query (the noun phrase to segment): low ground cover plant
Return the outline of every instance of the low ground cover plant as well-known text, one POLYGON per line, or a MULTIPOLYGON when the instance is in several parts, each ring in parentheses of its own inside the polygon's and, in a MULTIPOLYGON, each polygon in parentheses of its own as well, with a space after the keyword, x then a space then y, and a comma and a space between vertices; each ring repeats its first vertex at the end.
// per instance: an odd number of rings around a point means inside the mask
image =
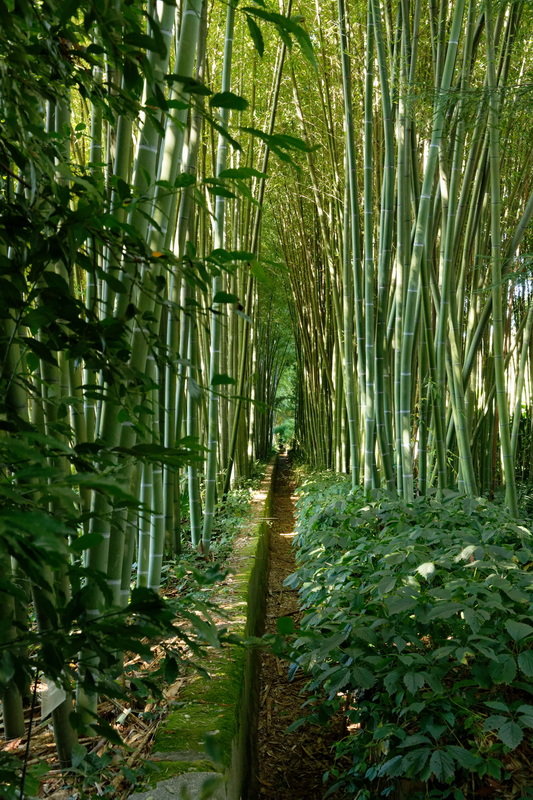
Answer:
MULTIPOLYGON (((88 576, 106 591, 105 576, 83 569, 76 538, 72 537, 69 547, 69 570, 80 587, 55 610, 49 629, 41 632, 36 628, 34 603, 30 603, 30 626, 16 628, 16 639, 0 648, 0 695, 14 680, 27 697, 24 735, 0 744, 0 799, 5 800, 28 800, 59 788, 75 800, 79 797, 123 796, 142 786, 150 769, 143 760, 150 747, 148 737, 170 706, 180 702, 171 688, 196 673, 208 678, 209 648, 219 649, 237 636, 228 634, 225 613, 212 597, 226 577, 234 540, 249 519, 252 492, 261 483, 259 467, 253 480, 242 481, 228 496, 215 521, 210 557, 199 554, 184 537, 182 555, 163 564, 163 583, 159 592, 145 587, 133 588, 128 606, 91 619, 83 603, 87 589, 81 578, 88 576), (55 682, 67 691, 90 683, 98 692, 100 703, 91 731, 82 730, 80 716, 74 711, 70 716, 83 738, 73 746, 71 764, 59 771, 52 745, 52 720, 44 713, 39 695, 45 685, 55 682), (144 733, 143 752, 122 736, 131 732, 128 726, 133 718, 144 733), (81 655, 88 642, 99 655, 99 663, 84 664, 81 655)), ((57 521, 55 529, 43 513, 32 537, 3 537, 1 549, 12 555, 18 546, 30 577, 49 565, 55 569, 66 545, 63 527, 57 521)), ((4 581, 0 586, 0 608, 9 591, 18 598, 23 592, 18 584, 4 581)), ((0 731, 4 739, 4 717, 0 713, 0 731)), ((72 531, 76 531, 76 518, 72 520, 72 531)), ((3 526, 9 518, 4 510, 3 526)))
MULTIPOLYGON (((306 720, 322 722, 343 704, 346 710, 348 736, 339 745, 339 752, 350 757, 350 767, 337 770, 338 782, 360 797, 378 797, 395 791, 395 779, 412 780, 410 797, 418 790, 460 800, 473 791, 473 785, 502 786, 511 781, 507 768, 509 752, 529 745, 533 737, 533 614, 533 543, 530 529, 510 517, 504 509, 492 503, 447 492, 441 498, 421 497, 408 504, 380 490, 369 500, 360 492, 350 492, 346 482, 332 478, 305 485, 299 503, 297 570, 286 582, 299 590, 305 616, 291 643, 292 672, 302 669, 309 674, 312 697, 306 707, 306 720)), ((527 796, 525 788, 513 796, 527 796)))

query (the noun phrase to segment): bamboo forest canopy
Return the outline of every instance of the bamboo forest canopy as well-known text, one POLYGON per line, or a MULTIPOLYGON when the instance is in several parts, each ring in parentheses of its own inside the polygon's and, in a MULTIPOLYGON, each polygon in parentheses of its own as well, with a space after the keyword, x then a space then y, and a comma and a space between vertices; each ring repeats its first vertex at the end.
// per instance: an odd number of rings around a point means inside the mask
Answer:
POLYGON ((530 481, 531 445, 531 215, 533 211, 532 153, 529 117, 532 95, 530 3, 418 2, 347 4, 340 0, 336 6, 317 3, 308 17, 318 68, 294 60, 287 71, 287 97, 297 134, 312 147, 300 162, 301 172, 275 177, 284 214, 275 221, 291 287, 299 369, 297 434, 307 453, 322 467, 351 471, 354 486, 362 480, 367 489, 381 485, 409 500, 418 491, 457 489, 468 494, 488 493, 505 484, 507 507, 516 509, 516 477, 530 481))
MULTIPOLYGON (((107 0, 0 0, 0 204, 0 429, 2 509, 0 551, 2 640, 9 643, 28 597, 20 576, 28 578, 40 632, 99 623, 106 611, 130 606, 132 567, 136 590, 158 590, 164 556, 178 554, 185 539, 208 554, 215 510, 235 479, 248 477, 253 459, 269 455, 277 389, 295 369, 295 443, 316 466, 351 472, 353 485, 384 486, 408 500, 416 493, 454 489, 473 495, 505 486, 507 506, 516 509, 516 478, 529 481, 533 444, 532 281, 533 148, 531 142, 533 15, 530 2, 460 0, 290 4, 282 8, 265 1, 112 2, 107 0), (182 530, 182 497, 189 510, 187 528, 182 530)), ((106 666, 96 643, 87 642, 76 669, 78 724, 90 724, 106 666)), ((73 651, 46 674, 65 687, 65 701, 55 711, 61 761, 68 763, 77 731, 67 724, 73 651)), ((2 701, 14 736, 19 728, 24 677, 7 659, 2 701)))

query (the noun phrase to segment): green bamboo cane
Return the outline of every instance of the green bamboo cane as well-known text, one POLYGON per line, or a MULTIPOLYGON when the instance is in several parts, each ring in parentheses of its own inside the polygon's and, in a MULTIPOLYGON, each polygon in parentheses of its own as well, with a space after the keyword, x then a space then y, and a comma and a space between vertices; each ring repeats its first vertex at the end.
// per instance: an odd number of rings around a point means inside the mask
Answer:
MULTIPOLYGON (((389 302, 389 289, 391 270, 392 201, 394 175, 392 132, 392 112, 386 77, 386 66, 383 61, 383 51, 378 49, 378 59, 380 79, 385 85, 382 102, 383 130, 386 168, 382 188, 382 207, 381 212, 378 257, 376 325, 375 342, 375 406, 376 430, 384 476, 388 490, 393 491, 395 483, 392 459, 392 431, 390 421, 390 405, 388 384, 389 370, 389 356, 386 344, 386 321, 389 302)), ((373 134, 374 52, 374 25, 372 5, 369 1, 367 12, 367 36, 365 78, 364 124, 364 219, 365 263, 371 268, 373 241, 373 150, 372 146, 373 134)), ((368 431, 366 438, 372 434, 368 431)))
MULTIPOLYGON (((406 278, 408 274, 411 231, 410 206, 410 182, 409 159, 410 151, 409 144, 407 110, 407 29, 409 20, 404 3, 402 4, 400 65, 398 71, 399 94, 397 120, 398 159, 397 182, 397 232, 396 263, 395 308, 395 343, 394 376, 396 462, 397 484, 398 488, 403 486, 404 462, 402 456, 402 438, 401 371, 402 335, 405 307, 406 278)), ((389 186, 389 196, 392 190, 389 186)))
POLYGON ((522 400, 526 375, 526 369, 533 330, 533 303, 530 302, 527 313, 527 319, 522 341, 522 347, 515 391, 515 403, 511 439, 513 464, 517 462, 519 432, 520 430, 520 422, 522 418, 522 400))
MULTIPOLYGON (((89 566, 106 572, 111 588, 124 585, 123 560, 125 552, 131 553, 131 543, 125 543, 125 534, 124 515, 120 512, 114 514, 116 524, 111 524, 112 508, 98 495, 93 506, 93 530, 102 536, 101 545, 92 548, 89 554, 89 566)), ((116 415, 120 404, 110 400, 103 409, 100 432, 109 447, 119 443, 123 447, 130 447, 135 441, 135 430, 130 421, 124 420, 120 428, 116 425, 116 415)), ((137 160, 137 178, 138 188, 143 189, 142 185, 153 159, 153 126, 148 120, 143 128, 146 135, 140 143, 147 146, 140 149, 137 160)), ((143 328, 141 323, 135 325, 132 337, 132 350, 139 368, 143 369, 147 354, 150 331, 143 328)), ((152 316, 154 320, 154 329, 158 330, 161 307, 156 303, 152 293, 143 290, 138 298, 139 320, 152 316)), ((90 601, 93 614, 98 614, 102 601, 93 591, 94 596, 90 601)), ((157 78, 162 81, 167 61, 160 58, 157 65, 157 78)), ((80 702, 94 710, 96 698, 80 697, 80 702)), ((116 313, 120 313, 125 300, 122 294, 118 301, 116 313)), ((161 9, 163 24, 169 17, 168 9, 161 9)), ((149 204, 149 191, 146 199, 142 201, 146 214, 149 204)), ((126 468, 124 475, 130 481, 132 466, 126 468)), ((152 275, 144 277, 150 285, 150 279, 157 277, 157 268, 152 275)), ((166 29, 164 33, 169 43, 171 33, 170 29, 166 29)), ((142 230, 147 230, 146 226, 141 225, 142 230)))
POLYGON ((492 302, 493 310, 493 343, 496 395, 499 418, 500 443, 506 489, 506 503, 512 515, 517 515, 517 500, 513 456, 510 437, 509 414, 504 369, 503 339, 501 231, 500 157, 499 144, 500 118, 500 103, 496 77, 493 22, 491 2, 488 0, 485 9, 487 58, 487 83, 489 95, 491 213, 492 302))
MULTIPOLYGON (((78 743, 77 733, 72 724, 71 715, 74 709, 72 692, 66 690, 65 698, 51 713, 54 732, 54 736, 60 768, 67 768, 71 766, 73 749, 78 743)), ((53 588, 54 578, 50 568, 45 567, 43 571, 43 587, 32 586, 32 595, 38 630, 42 633, 53 628, 49 610, 56 607, 56 600, 53 588)))
MULTIPOLYGON (((122 447, 130 447, 135 441, 135 428, 126 420, 118 431, 115 421, 117 413, 112 404, 107 404, 102 423, 102 436, 109 444, 118 443, 117 436, 122 447)), ((131 347, 138 365, 142 369, 146 361, 148 350, 148 339, 151 330, 144 328, 142 322, 135 325, 131 347)), ((138 319, 141 320, 147 316, 153 317, 155 330, 159 330, 159 321, 161 313, 161 305, 156 303, 152 293, 144 291, 138 299, 138 319)), ((120 525, 116 525, 111 532, 114 541, 113 574, 108 573, 109 581, 116 581, 120 576, 119 563, 124 547, 124 528, 120 525)), ((93 553, 96 566, 105 564, 108 569, 109 532, 102 530, 104 540, 99 553, 93 553)), ((145 148, 138 154, 137 167, 141 172, 149 166, 148 161, 152 157, 150 149, 145 148)), ((152 234, 152 247, 157 251, 162 247, 165 233, 162 229, 152 234)), ((191 49, 194 54, 196 39, 191 43, 188 39, 181 48, 187 52, 191 49)), ((183 38, 191 31, 188 27, 182 26, 180 37, 180 46, 183 38)), ((158 270, 154 268, 152 275, 145 275, 148 282, 157 276, 158 270)), ((158 62, 158 69, 160 73, 166 62, 162 58, 158 62)), ((181 159, 181 149, 177 146, 175 156, 176 160, 181 159)), ((153 126, 150 122, 147 126, 147 136, 152 137, 151 130, 153 126)), ((192 57, 189 57, 186 66, 192 70, 192 57)), ((167 10, 163 9, 163 24, 167 19, 167 10)), ((166 29, 165 36, 170 37, 170 29, 166 29)), ((102 518, 97 513, 96 518, 102 518)), ((188 17, 195 17, 191 13, 188 17)), ((121 310, 117 306, 117 313, 121 310)))
MULTIPOLYGON (((167 377, 168 395, 165 402, 167 413, 165 420, 165 444, 170 447, 173 440, 181 438, 183 421, 186 417, 185 406, 185 389, 187 377, 186 361, 189 344, 189 314, 185 312, 189 291, 183 278, 183 271, 179 275, 173 272, 171 276, 169 290, 170 296, 179 301, 181 307, 179 340, 181 357, 175 381, 171 369, 167 368, 167 377), (174 393, 174 414, 169 413, 174 393)), ((181 192, 179 210, 173 245, 174 252, 179 259, 184 257, 187 238, 192 239, 192 227, 194 222, 192 189, 188 187, 181 192)), ((204 79, 207 30, 207 16, 206 3, 202 2, 199 26, 195 7, 190 7, 188 36, 198 38, 196 76, 201 83, 204 79)), ((171 498, 166 492, 164 497, 167 538, 175 542, 176 552, 181 551, 181 543, 179 535, 181 509, 180 504, 180 480, 179 471, 174 477, 167 471, 168 476, 174 478, 176 483, 172 494, 175 508, 170 507, 171 498)), ((199 97, 192 114, 186 159, 186 173, 196 176, 203 116, 203 100, 199 97)), ((173 353, 175 337, 172 332, 178 328, 170 311, 167 318, 167 330, 170 336, 168 343, 169 350, 173 353)), ((189 61, 180 65, 185 69, 190 68, 189 61)), ((196 508, 197 498, 193 497, 191 501, 196 508)), ((196 487, 198 482, 193 479, 191 486, 196 487)))
MULTIPOLYGON (((442 157, 440 178, 441 196, 446 199, 443 203, 443 214, 444 242, 441 275, 441 290, 436 339, 437 367, 437 386, 444 386, 447 356, 447 340, 451 348, 451 360, 448 365, 453 374, 450 375, 450 397, 452 401, 457 439, 459 450, 461 481, 467 494, 472 495, 476 494, 476 486, 470 446, 470 434, 468 429, 461 370, 462 366, 457 341, 458 335, 456 314, 450 315, 450 307, 452 291, 452 276, 455 252, 456 217, 458 189, 463 157, 463 103, 460 97, 458 108, 459 123, 456 132, 451 171, 451 180, 448 181, 442 157), (445 337, 449 327, 449 340, 445 337)), ((444 425, 445 413, 443 392, 435 412, 440 415, 442 425, 444 425)), ((465 43, 465 61, 468 56, 468 43, 465 43)))
MULTIPOLYGON (((24 736, 25 727, 22 693, 12 678, 6 681, 0 696, 5 740, 9 741, 24 736)), ((19 632, 15 626, 15 604, 14 597, 3 592, 0 596, 0 620, 2 628, 4 642, 8 644, 13 651, 15 649, 13 644, 16 640, 19 632)), ((11 566, 7 557, 1 567, 1 575, 5 578, 11 570, 11 566)))
POLYGON ((403 494, 405 499, 411 499, 413 492, 413 481, 412 458, 410 438, 410 423, 412 387, 412 368, 417 301, 419 288, 420 268, 423 252, 426 228, 428 224, 430 205, 446 111, 445 103, 452 82, 464 10, 464 0, 458 0, 454 8, 441 82, 438 87, 434 110, 432 134, 425 169, 412 249, 406 299, 404 325, 402 339, 400 407, 403 483, 403 494))
MULTIPOLYGON (((216 500, 216 483, 218 467, 218 393, 214 383, 215 377, 219 372, 221 332, 221 323, 219 315, 220 305, 217 301, 212 301, 210 362, 209 369, 209 384, 210 388, 208 430, 208 450, 205 483, 205 494, 204 517, 202 535, 202 548, 205 553, 209 552, 216 500)), ((221 92, 230 92, 235 12, 235 2, 230 0, 227 7, 226 28, 224 47, 223 66, 221 92)), ((226 206, 225 197, 218 194, 216 198, 214 232, 214 249, 223 248, 225 243, 224 220, 226 206)), ((226 168, 227 148, 227 139, 219 134, 217 153, 216 173, 217 177, 226 168)), ((213 299, 222 289, 222 277, 220 273, 213 278, 212 289, 213 299)), ((220 118, 221 125, 226 129, 229 119, 229 109, 222 108, 220 118)))
MULTIPOLYGON (((343 298, 345 402, 347 415, 350 447, 350 464, 352 484, 354 490, 359 482, 359 456, 355 386, 354 376, 355 360, 353 344, 354 326, 354 287, 357 283, 361 267, 358 196, 353 118, 350 64, 346 26, 344 0, 338 0, 338 11, 344 103, 346 148, 347 196, 349 203, 349 218, 345 218, 345 233, 343 239, 343 298)), ((371 150, 371 126, 369 131, 365 119, 365 144, 369 136, 369 146, 371 150)), ((365 442, 371 442, 373 430, 367 425, 365 442)), ((367 245, 367 231, 365 214, 365 248, 367 245)), ((366 182, 365 184, 365 212, 366 208, 366 182)), ((373 221, 370 216, 370 230, 373 221)), ((367 374, 367 391, 369 379, 367 374)))
MULTIPOLYGON (((159 460, 153 463, 153 470, 152 474, 153 484, 152 512, 150 518, 149 560, 148 577, 148 587, 157 592, 160 586, 165 546, 164 488, 163 483, 163 465, 159 460)), ((156 419, 160 411, 159 388, 161 384, 161 370, 156 358, 154 358, 154 387, 151 392, 151 405, 156 419)), ((160 430, 152 430, 152 440, 156 445, 160 440, 160 430)))
MULTIPOLYGON (((146 237, 149 229, 149 219, 153 212, 153 202, 155 191, 154 178, 157 174, 158 154, 160 133, 150 114, 143 109, 140 115, 140 124, 139 141, 134 165, 133 180, 135 188, 141 195, 140 201, 133 206, 130 218, 132 224, 142 237, 146 237)), ((153 79, 145 81, 142 100, 143 107, 151 98, 155 83, 162 86, 170 59, 170 48, 176 14, 176 7, 158 0, 154 12, 155 22, 158 27, 164 47, 163 52, 151 50, 147 53, 153 79)))
MULTIPOLYGON (((198 417, 197 419, 199 400, 198 361, 197 334, 196 320, 192 319, 189 324, 188 361, 187 424, 187 435, 194 439, 198 437, 198 417)), ((192 464, 188 465, 188 478, 191 538, 192 546, 196 548, 200 545, 202 529, 201 524, 202 514, 199 485, 198 470, 197 465, 192 464)))

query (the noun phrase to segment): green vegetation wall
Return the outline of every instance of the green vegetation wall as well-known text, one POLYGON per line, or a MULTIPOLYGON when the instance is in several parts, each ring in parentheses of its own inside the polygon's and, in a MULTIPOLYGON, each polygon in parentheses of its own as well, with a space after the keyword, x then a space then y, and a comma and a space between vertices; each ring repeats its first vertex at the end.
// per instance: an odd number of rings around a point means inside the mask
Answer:
MULTIPOLYGON (((142 647, 142 639, 172 628, 173 613, 158 600, 163 558, 176 556, 188 541, 208 555, 214 510, 235 477, 247 476, 255 453, 253 432, 258 412, 271 402, 271 386, 254 379, 261 337, 252 335, 253 319, 259 320, 257 279, 265 279, 269 268, 259 262, 262 205, 271 149, 287 162, 300 140, 274 134, 278 94, 286 50, 296 44, 312 59, 309 37, 297 21, 257 3, 245 8, 193 1, 120 3, 1 0, 0 65, 0 431, 2 512, 0 518, 0 690, 8 739, 23 734, 23 697, 42 674, 62 689, 53 715, 60 765, 70 764, 78 733, 103 728, 96 715, 98 694, 115 692, 122 651, 142 647), (182 531, 182 517, 190 516, 190 530, 182 531), (119 619, 127 633, 115 639, 119 619)), ((179 655, 172 655, 169 670, 178 669, 179 655)))

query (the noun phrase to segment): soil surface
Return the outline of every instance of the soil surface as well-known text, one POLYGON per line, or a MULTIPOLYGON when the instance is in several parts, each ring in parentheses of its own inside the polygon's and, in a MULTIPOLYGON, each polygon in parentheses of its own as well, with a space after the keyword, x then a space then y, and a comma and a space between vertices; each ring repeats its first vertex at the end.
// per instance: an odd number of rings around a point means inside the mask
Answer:
MULTIPOLYGON (((322 775, 334 762, 333 746, 343 735, 343 718, 334 719, 330 727, 303 725, 290 734, 285 732, 289 725, 302 716, 301 707, 307 697, 302 693, 307 679, 297 675, 293 681, 288 680, 288 664, 265 650, 262 655, 260 699, 261 704, 258 735, 259 765, 259 799, 264 800, 321 800, 326 790, 322 775)), ((266 633, 276 633, 277 617, 292 616, 297 625, 300 616, 297 591, 283 586, 284 579, 296 569, 292 544, 294 536, 294 486, 288 457, 280 454, 275 479, 272 509, 272 523, 270 535, 270 566, 267 602, 266 633)))

